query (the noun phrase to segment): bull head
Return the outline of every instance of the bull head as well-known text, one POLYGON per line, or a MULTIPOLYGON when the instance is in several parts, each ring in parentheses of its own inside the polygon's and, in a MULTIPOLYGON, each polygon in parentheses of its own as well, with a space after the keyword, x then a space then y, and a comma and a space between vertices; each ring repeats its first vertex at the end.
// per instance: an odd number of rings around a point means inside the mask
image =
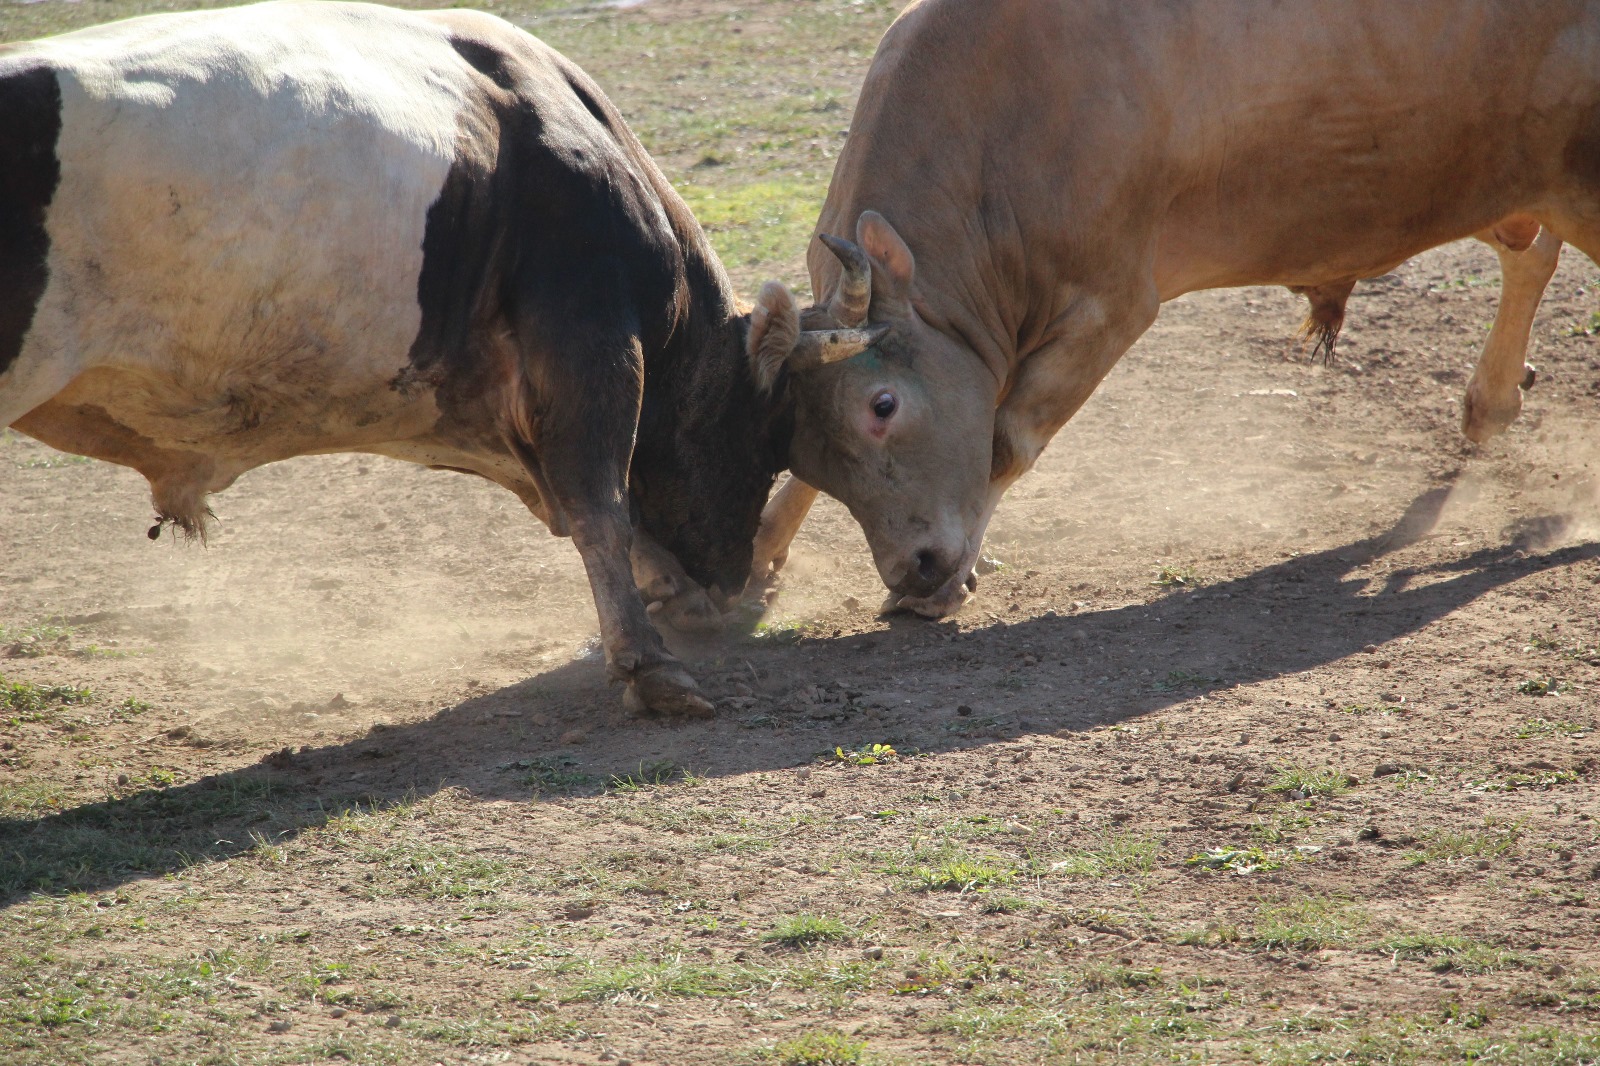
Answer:
POLYGON ((800 311, 786 287, 770 281, 761 291, 752 314, 748 343, 753 372, 762 391, 771 394, 783 370, 801 372, 849 359, 878 344, 890 332, 890 324, 867 326, 870 311, 878 310, 881 317, 899 317, 909 306, 908 291, 913 266, 910 252, 882 216, 868 210, 857 223, 857 242, 822 233, 818 238, 840 262, 842 269, 827 303, 800 311), (885 268, 873 271, 874 258, 885 268))
POLYGON ((829 292, 826 301, 800 312, 782 286, 764 287, 749 327, 749 353, 757 382, 769 393, 780 390, 794 417, 788 464, 799 479, 843 502, 862 526, 883 580, 903 605, 940 614, 955 601, 974 562, 986 522, 999 379, 963 338, 930 325, 913 299, 915 262, 908 245, 882 215, 870 210, 859 214, 854 242, 825 234, 809 258, 816 292, 829 292), (831 257, 841 268, 830 287, 831 257))

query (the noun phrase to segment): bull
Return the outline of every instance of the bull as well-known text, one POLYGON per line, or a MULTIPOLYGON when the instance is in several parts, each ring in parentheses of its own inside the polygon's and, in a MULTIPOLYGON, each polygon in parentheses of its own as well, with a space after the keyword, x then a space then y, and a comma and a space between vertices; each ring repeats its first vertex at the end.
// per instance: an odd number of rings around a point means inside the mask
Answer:
POLYGON ((136 468, 151 483, 156 525, 203 536, 210 513, 206 498, 256 466, 305 454, 359 451, 477 475, 512 491, 556 534, 572 536, 592 586, 608 665, 635 711, 706 715, 712 708, 654 629, 638 586, 671 613, 707 611, 700 585, 728 597, 744 587, 760 512, 787 451, 787 413, 759 392, 751 364, 795 366, 857 353, 869 338, 846 329, 800 334, 786 290, 770 285, 752 313, 743 309, 699 226, 595 82, 559 54, 505 21, 469 11, 409 13, 364 4, 277 2, 229 10, 150 16, 0 49, 0 421, 57 448, 136 468))
POLYGON ((755 551, 758 574, 776 571, 819 488, 843 501, 863 527, 892 605, 936 617, 957 609, 968 596, 984 532, 1002 496, 1155 318, 1162 302, 1202 288, 1282 284, 1311 298, 1308 332, 1330 350, 1352 286, 1438 244, 1476 235, 1497 249, 1503 273, 1503 299, 1464 398, 1463 431, 1484 441, 1516 419, 1532 375, 1524 361, 1533 316, 1565 241, 1600 258, 1600 4, 1591 0, 1326 0, 1313 6, 1240 0, 1129 5, 1118 0, 916 0, 894 22, 876 51, 807 256, 814 291, 827 298, 803 314, 806 326, 885 330, 870 351, 786 381, 795 411, 791 480, 768 505, 755 551))

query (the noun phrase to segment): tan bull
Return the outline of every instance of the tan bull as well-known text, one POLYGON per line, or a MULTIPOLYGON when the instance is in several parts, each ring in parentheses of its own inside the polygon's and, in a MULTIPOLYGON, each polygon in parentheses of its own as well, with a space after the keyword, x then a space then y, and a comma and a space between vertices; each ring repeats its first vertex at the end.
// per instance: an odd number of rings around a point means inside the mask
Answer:
POLYGON ((1320 0, 1315 5, 1242 0, 1136 3, 1119 0, 919 0, 890 27, 871 66, 816 232, 855 236, 813 245, 808 258, 814 290, 830 299, 800 316, 808 326, 887 327, 887 335, 868 353, 790 378, 796 416, 791 483, 768 504, 756 550, 757 573, 783 566, 789 543, 819 489, 842 500, 863 526, 892 603, 935 617, 961 606, 988 522, 1000 498, 1155 318, 1161 302, 1201 288, 1282 284, 1311 297, 1311 331, 1330 344, 1352 286, 1436 245, 1476 234, 1498 250, 1504 277, 1500 309, 1465 398, 1463 432, 1482 442, 1519 414, 1530 322, 1565 241, 1600 259, 1600 2, 1560 0, 1320 0))

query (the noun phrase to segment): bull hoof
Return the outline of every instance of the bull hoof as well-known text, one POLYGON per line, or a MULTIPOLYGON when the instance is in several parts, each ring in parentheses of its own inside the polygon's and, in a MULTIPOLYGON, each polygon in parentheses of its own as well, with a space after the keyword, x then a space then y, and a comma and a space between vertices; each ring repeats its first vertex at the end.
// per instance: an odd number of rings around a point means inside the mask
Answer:
POLYGON ((664 661, 640 668, 628 682, 624 697, 624 705, 630 713, 637 715, 661 715, 679 717, 708 718, 714 715, 714 706, 701 695, 697 684, 685 669, 676 661, 664 661))
POLYGON ((715 635, 723 630, 723 618, 705 591, 699 588, 690 588, 670 598, 650 604, 649 609, 652 619, 665 624, 682 633, 697 635, 715 635))
POLYGON ((763 569, 759 564, 752 572, 752 576, 740 598, 740 602, 747 607, 757 608, 767 606, 775 597, 782 583, 779 571, 781 564, 774 564, 770 570, 763 569))
POLYGON ((1490 399, 1470 384, 1464 400, 1461 429, 1463 434, 1474 443, 1482 444, 1504 431, 1520 414, 1522 403, 1522 389, 1513 390, 1509 397, 1498 401, 1490 399))

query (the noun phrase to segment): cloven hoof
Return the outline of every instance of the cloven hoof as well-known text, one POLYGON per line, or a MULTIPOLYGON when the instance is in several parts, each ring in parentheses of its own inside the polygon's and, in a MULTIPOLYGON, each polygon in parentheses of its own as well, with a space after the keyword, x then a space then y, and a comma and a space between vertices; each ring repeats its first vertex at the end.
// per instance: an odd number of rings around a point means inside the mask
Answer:
POLYGON ((706 592, 698 587, 692 587, 675 596, 649 604, 648 609, 651 616, 658 624, 664 623, 681 633, 705 636, 714 635, 721 632, 724 626, 724 620, 706 592))
POLYGON ((640 716, 654 715, 701 718, 713 717, 715 712, 713 704, 701 695, 698 686, 690 674, 677 661, 665 661, 640 668, 628 682, 623 697, 625 708, 632 714, 640 716))

